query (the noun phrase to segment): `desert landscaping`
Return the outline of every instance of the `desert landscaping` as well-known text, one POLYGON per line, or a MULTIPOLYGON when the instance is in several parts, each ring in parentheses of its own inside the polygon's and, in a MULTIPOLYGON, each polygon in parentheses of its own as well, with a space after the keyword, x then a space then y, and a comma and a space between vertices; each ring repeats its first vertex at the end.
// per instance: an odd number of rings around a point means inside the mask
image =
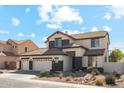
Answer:
POLYGON ((99 86, 112 88, 117 87, 115 88, 120 88, 124 87, 124 77, 123 73, 122 75, 118 73, 115 71, 113 71, 113 72, 109 74, 105 73, 100 73, 97 69, 91 68, 90 68, 85 72, 80 71, 68 72, 40 72, 39 76, 38 78, 34 78, 32 79, 44 80, 51 81, 62 82, 66 83, 79 84, 86 85, 99 86))

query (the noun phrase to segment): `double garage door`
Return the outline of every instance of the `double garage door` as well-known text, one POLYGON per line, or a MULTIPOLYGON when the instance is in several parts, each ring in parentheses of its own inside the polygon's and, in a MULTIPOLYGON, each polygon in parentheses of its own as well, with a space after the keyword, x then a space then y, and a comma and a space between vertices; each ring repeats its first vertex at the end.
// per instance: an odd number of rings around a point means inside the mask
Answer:
POLYGON ((22 70, 28 70, 41 71, 50 71, 52 68, 52 62, 50 61, 32 61, 31 63, 28 61, 22 61, 21 64, 22 64, 21 67, 22 70), (33 67, 30 67, 31 66, 33 67), (33 69, 30 69, 31 68, 33 69))

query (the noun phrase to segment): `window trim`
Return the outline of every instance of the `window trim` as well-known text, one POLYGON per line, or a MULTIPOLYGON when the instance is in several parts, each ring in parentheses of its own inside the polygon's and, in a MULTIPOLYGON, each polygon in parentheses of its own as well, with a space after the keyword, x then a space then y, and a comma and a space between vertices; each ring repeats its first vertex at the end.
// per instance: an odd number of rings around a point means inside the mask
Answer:
MULTIPOLYGON (((55 47, 61 47, 62 45, 62 38, 55 38, 55 47), (61 40, 61 45, 57 44, 56 45, 56 40, 59 39, 61 40)), ((58 44, 58 41, 57 42, 58 44)))
POLYGON ((100 38, 95 38, 91 39, 91 48, 99 48, 100 46, 100 38), (97 41, 96 42, 96 40, 97 40, 97 41), (97 42, 98 42, 98 43, 97 44, 97 42))

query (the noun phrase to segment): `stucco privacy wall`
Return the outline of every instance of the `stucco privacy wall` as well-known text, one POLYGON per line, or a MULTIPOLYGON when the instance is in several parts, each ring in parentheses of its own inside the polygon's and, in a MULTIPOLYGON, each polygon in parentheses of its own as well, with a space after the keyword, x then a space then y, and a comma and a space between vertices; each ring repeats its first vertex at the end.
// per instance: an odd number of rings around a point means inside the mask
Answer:
POLYGON ((119 73, 124 73, 124 63, 120 62, 115 63, 113 62, 108 62, 110 63, 104 62, 103 65, 104 72, 108 73, 112 73, 113 71, 117 71, 119 73))

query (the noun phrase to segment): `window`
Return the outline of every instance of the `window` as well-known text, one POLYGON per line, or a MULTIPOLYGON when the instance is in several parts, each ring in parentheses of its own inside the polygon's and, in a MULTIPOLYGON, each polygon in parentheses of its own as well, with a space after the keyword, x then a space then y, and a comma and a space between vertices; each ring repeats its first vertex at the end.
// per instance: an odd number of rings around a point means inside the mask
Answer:
POLYGON ((55 41, 55 46, 60 47, 62 46, 62 42, 61 38, 56 38, 55 41))
POLYGON ((17 48, 17 46, 12 46, 13 48, 17 48))
POLYGON ((99 47, 100 46, 100 42, 99 39, 91 39, 91 47, 99 47))
POLYGON ((27 48, 29 47, 25 47, 25 52, 28 52, 29 49, 27 48))

